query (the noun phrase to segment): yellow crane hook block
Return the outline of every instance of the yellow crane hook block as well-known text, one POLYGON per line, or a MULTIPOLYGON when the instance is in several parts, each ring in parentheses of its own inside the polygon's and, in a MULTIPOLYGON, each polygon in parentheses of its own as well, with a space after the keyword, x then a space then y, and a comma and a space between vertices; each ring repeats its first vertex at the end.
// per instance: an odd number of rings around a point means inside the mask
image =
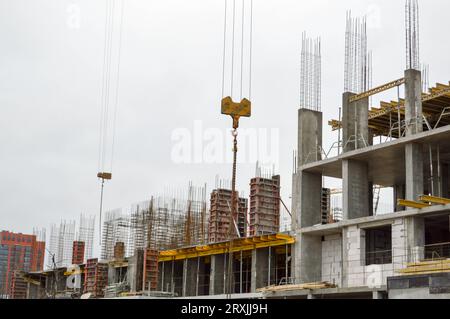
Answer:
POLYGON ((112 179, 112 175, 111 173, 101 172, 97 174, 97 177, 104 180, 110 180, 112 179))
POLYGON ((244 98, 240 103, 234 103, 231 97, 226 97, 222 99, 221 108, 222 114, 226 115, 230 115, 233 119, 233 128, 236 129, 239 127, 239 121, 240 117, 251 117, 251 103, 248 99, 244 98))

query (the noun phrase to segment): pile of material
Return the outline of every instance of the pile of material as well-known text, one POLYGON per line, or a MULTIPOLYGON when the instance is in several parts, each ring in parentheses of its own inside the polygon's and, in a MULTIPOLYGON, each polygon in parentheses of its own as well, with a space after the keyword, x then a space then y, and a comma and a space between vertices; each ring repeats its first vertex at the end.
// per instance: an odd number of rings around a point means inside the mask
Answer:
POLYGON ((297 285, 289 285, 275 286, 275 285, 263 288, 257 290, 257 292, 263 292, 261 293, 270 292, 286 291, 303 290, 316 290, 320 289, 337 288, 337 286, 333 284, 331 284, 327 282, 316 282, 314 283, 308 283, 297 285))
POLYGON ((399 270, 398 272, 404 275, 418 275, 438 273, 443 273, 450 272, 450 259, 443 259, 441 260, 427 261, 412 263, 407 264, 407 268, 399 270))

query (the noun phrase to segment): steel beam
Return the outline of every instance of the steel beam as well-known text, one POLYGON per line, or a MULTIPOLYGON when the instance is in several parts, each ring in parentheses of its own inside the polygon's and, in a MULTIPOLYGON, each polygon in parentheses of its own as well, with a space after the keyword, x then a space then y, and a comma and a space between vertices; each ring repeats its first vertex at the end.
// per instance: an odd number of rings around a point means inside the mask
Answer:
POLYGON ((438 197, 424 195, 420 197, 420 200, 424 202, 428 202, 433 204, 444 205, 450 204, 450 199, 438 197))
POLYGON ((401 206, 413 208, 420 209, 428 207, 432 206, 431 205, 426 203, 407 200, 398 199, 398 206, 401 206))
POLYGON ((388 90, 401 85, 405 83, 405 78, 401 78, 401 79, 396 80, 383 85, 377 87, 363 93, 352 96, 349 100, 351 102, 355 102, 363 99, 377 94, 388 90))

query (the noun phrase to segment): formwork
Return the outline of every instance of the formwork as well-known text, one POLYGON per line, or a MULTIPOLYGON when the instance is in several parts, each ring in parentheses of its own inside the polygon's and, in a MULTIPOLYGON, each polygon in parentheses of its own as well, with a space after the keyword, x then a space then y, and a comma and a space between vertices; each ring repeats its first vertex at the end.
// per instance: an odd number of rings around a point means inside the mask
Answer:
POLYGON ((20 276, 19 272, 14 272, 14 273, 12 277, 11 290, 11 298, 14 299, 26 299, 27 297, 27 286, 28 286, 24 279, 20 276))
POLYGON ((273 176, 271 179, 258 177, 252 179, 250 183, 251 192, 250 190, 249 236, 258 236, 277 233, 279 232, 280 222, 280 176, 273 176))
POLYGON ((85 247, 85 243, 82 241, 74 241, 73 243, 72 260, 72 264, 75 265, 79 265, 83 264, 84 260, 85 247))
POLYGON ((117 242, 114 247, 114 260, 119 261, 123 260, 125 256, 125 243, 121 242, 117 242))
POLYGON ((94 298, 104 297, 104 289, 106 288, 108 279, 108 264, 98 262, 98 259, 89 259, 86 264, 85 273, 85 282, 84 293, 91 293, 94 298))
MULTIPOLYGON (((218 189, 211 192, 210 209, 210 217, 208 233, 209 242, 220 242, 228 240, 230 235, 230 220, 232 196, 232 190, 218 189)), ((239 231, 239 236, 236 235, 235 225, 231 225, 233 237, 246 237, 247 219, 248 200, 244 198, 238 198, 238 205, 237 216, 233 216, 239 231)), ((237 191, 235 196, 238 196, 237 191)))
POLYGON ((155 250, 150 249, 146 249, 144 253, 143 276, 143 291, 157 290, 158 284, 158 260, 159 252, 155 250))
POLYGON ((333 217, 331 214, 331 190, 323 187, 321 197, 321 208, 322 224, 334 223, 333 217))

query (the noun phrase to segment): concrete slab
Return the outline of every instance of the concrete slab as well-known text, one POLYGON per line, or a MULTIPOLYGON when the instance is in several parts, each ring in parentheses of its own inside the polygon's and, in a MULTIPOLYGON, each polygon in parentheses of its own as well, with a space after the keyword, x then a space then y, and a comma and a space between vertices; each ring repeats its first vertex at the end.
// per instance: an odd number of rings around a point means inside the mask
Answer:
POLYGON ((399 218, 420 216, 424 217, 442 214, 450 214, 450 204, 448 205, 441 205, 433 206, 421 209, 417 209, 381 215, 348 220, 333 224, 323 225, 318 225, 301 229, 300 233, 309 235, 320 236, 324 236, 336 234, 340 234, 343 227, 357 226, 361 228, 376 227, 394 223, 399 218))
POLYGON ((314 174, 322 174, 329 177, 342 178, 342 160, 351 160, 364 161, 368 163, 369 175, 369 179, 376 185, 388 186, 405 184, 405 145, 412 143, 424 145, 424 159, 427 158, 428 151, 427 144, 440 145, 441 159, 444 162, 450 162, 450 125, 430 131, 424 132, 383 144, 371 146, 366 148, 342 154, 337 157, 304 165, 299 169, 314 174))

